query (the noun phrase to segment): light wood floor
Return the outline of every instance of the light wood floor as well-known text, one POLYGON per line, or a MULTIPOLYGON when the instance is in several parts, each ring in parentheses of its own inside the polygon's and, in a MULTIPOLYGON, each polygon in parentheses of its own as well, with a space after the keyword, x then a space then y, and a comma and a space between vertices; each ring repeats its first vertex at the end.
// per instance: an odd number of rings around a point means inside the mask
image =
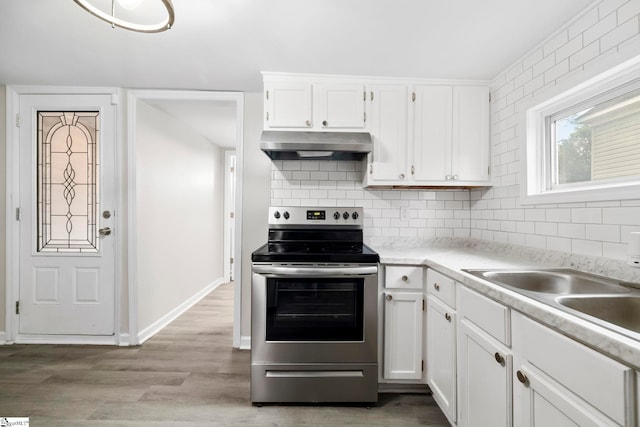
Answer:
POLYGON ((218 288, 154 337, 139 347, 78 346, 60 345, 14 345, 0 346, 0 417, 30 417, 30 426, 304 426, 424 426, 443 427, 449 425, 431 398, 425 395, 403 395, 381 394, 378 406, 370 409, 360 407, 299 405, 293 406, 270 405, 258 408, 249 403, 249 374, 250 352, 232 349, 232 311, 233 285, 227 284, 218 288))

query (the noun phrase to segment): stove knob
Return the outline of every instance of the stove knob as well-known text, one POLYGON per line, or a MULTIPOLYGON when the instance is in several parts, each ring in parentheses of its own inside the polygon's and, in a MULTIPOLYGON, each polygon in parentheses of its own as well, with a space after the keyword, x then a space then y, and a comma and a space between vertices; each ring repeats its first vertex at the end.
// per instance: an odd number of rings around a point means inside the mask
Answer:
POLYGON ((336 212, 334 212, 333 216, 335 220, 338 220, 340 218, 340 214, 337 210, 336 212))
POLYGON ((280 217, 280 215, 279 211, 275 211, 274 213, 274 217, 277 219, 281 218, 280 217))
POLYGON ((360 215, 356 212, 353 212, 352 215, 352 219, 357 220, 359 216, 360 215))
POLYGON ((349 214, 346 210, 343 214, 343 217, 345 220, 349 218, 349 214))
POLYGON ((290 215, 287 210, 283 214, 283 218, 284 216, 285 220, 289 219, 290 215))

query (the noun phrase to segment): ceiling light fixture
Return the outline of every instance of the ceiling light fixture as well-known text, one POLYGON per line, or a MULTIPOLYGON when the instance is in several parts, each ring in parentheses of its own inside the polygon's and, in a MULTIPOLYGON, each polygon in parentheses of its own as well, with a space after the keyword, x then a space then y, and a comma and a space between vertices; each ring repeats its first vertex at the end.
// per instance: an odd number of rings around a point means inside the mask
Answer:
POLYGON ((146 33, 162 32, 171 28, 175 19, 175 14, 173 5, 171 0, 156 0, 162 3, 166 9, 167 17, 160 22, 151 24, 141 23, 116 17, 116 2, 125 9, 132 10, 139 6, 142 0, 111 0, 111 9, 110 13, 103 10, 97 7, 89 0, 73 0, 81 7, 93 15, 109 23, 114 27, 118 27, 134 31, 146 33))

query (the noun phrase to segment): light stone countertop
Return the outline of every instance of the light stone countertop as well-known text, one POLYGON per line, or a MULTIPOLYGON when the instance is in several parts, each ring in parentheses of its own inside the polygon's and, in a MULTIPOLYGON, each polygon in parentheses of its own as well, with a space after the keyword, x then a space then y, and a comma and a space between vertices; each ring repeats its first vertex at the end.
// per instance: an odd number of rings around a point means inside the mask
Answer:
POLYGON ((570 268, 635 282, 637 269, 627 270, 622 263, 586 259, 582 256, 577 262, 574 255, 560 256, 552 251, 542 251, 508 245, 494 245, 470 239, 445 240, 418 243, 410 242, 405 246, 397 244, 390 245, 378 244, 371 245, 379 254, 381 264, 397 264, 422 265, 433 268, 476 291, 508 306, 532 318, 625 364, 640 370, 640 333, 637 339, 615 332, 544 303, 535 300, 519 293, 466 273, 461 269, 497 269, 530 267, 541 268, 570 268))

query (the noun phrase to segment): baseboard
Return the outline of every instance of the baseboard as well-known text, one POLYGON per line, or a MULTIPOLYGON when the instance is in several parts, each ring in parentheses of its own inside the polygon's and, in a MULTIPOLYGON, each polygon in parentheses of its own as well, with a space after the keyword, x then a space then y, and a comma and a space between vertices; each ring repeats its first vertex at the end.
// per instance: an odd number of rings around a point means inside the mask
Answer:
POLYGON ((78 345, 115 345, 117 344, 115 336, 77 335, 37 335, 19 335, 15 341, 16 343, 23 344, 55 344, 78 345))
POLYGON ((250 350, 251 348, 251 337, 249 336, 241 336, 240 340, 240 344, 239 349, 242 350, 250 350))
POLYGON ((160 331, 170 323, 186 311, 219 286, 225 282, 224 278, 219 278, 213 282, 171 311, 138 333, 137 341, 138 345, 143 343, 160 331))
POLYGON ((4 345, 8 344, 6 340, 6 335, 5 331, 0 331, 0 345, 4 345))

